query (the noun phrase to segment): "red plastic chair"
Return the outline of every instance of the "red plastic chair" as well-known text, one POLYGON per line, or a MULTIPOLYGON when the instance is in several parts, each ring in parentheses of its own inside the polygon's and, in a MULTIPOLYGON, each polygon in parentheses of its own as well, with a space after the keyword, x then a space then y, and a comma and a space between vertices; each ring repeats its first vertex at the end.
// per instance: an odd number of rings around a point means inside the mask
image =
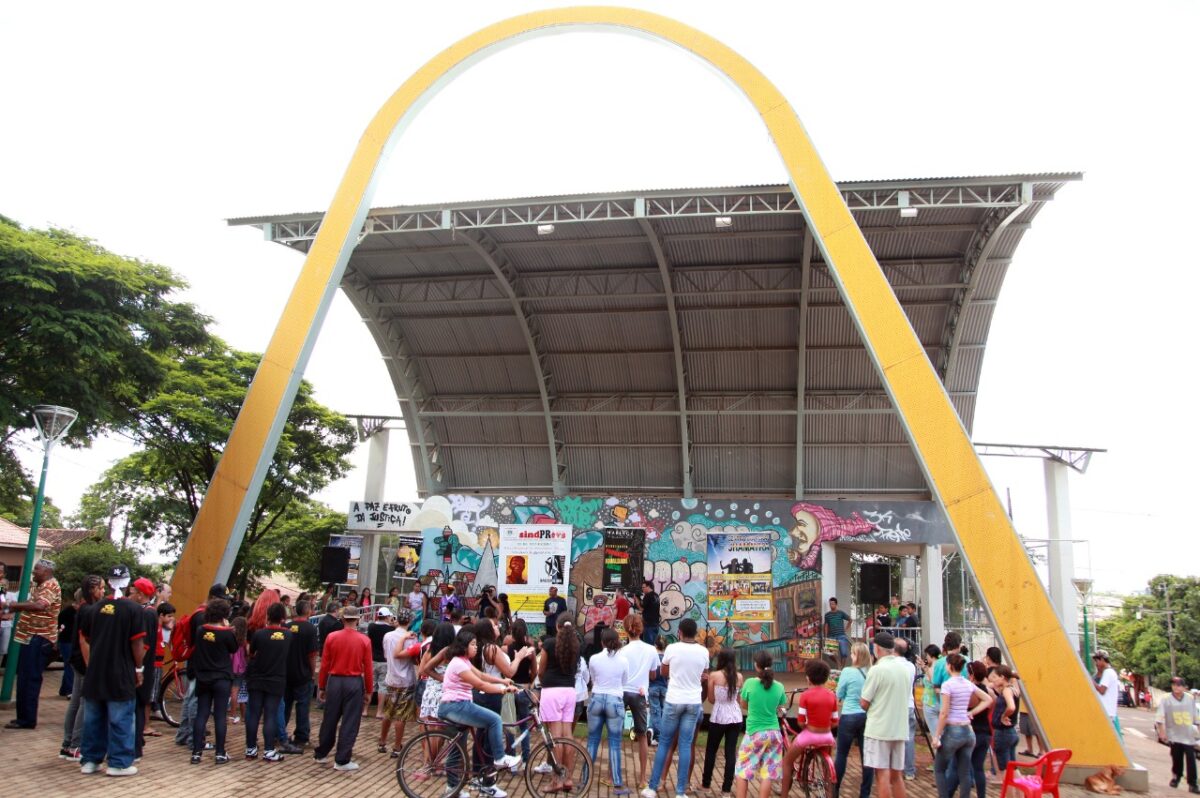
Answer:
POLYGON ((1008 762, 999 798, 1005 798, 1010 787, 1018 791, 1027 798, 1036 798, 1048 794, 1059 798, 1059 782, 1064 769, 1073 754, 1069 749, 1055 749, 1045 753, 1035 761, 1028 763, 1008 762), (1023 774, 1019 771, 1034 771, 1028 774, 1023 774))

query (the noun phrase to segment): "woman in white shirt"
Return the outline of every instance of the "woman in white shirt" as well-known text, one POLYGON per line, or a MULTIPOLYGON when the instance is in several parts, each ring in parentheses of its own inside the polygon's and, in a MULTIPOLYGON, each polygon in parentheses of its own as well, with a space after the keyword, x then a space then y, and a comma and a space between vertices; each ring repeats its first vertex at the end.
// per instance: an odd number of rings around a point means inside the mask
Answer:
POLYGON ((592 697, 588 709, 588 750, 592 761, 596 760, 603 730, 607 727, 610 767, 612 772, 613 794, 617 796, 630 795, 630 790, 623 785, 621 770, 621 741, 624 717, 624 685, 628 677, 628 662, 617 653, 621 643, 615 629, 604 629, 601 637, 602 651, 592 656, 589 665, 592 682, 592 697))

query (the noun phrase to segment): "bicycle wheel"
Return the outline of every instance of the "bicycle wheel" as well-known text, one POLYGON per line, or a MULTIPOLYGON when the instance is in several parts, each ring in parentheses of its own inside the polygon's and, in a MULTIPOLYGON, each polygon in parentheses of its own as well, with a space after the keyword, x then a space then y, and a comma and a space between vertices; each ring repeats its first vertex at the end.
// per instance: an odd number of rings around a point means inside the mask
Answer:
POLYGON ((568 758, 572 759, 569 769, 560 761, 557 753, 544 743, 535 746, 526 765, 525 772, 526 785, 530 793, 537 798, 549 795, 561 795, 584 796, 588 791, 592 777, 592 762, 583 745, 571 739, 564 739, 555 741, 555 748, 565 747, 569 749, 568 758), (570 781, 573 786, 569 792, 547 792, 552 783, 563 780, 570 781))
POLYGON ((800 782, 803 786, 805 798, 833 798, 836 780, 835 770, 829 760, 828 754, 823 751, 813 750, 805 757, 800 782))
POLYGON ((178 727, 183 713, 183 707, 185 687, 175 668, 168 668, 161 673, 158 701, 156 708, 159 717, 172 727, 178 727))
POLYGON ((413 737, 403 748, 397 763, 396 775, 400 788, 408 798, 456 798, 464 789, 468 781, 469 766, 461 736, 448 731, 434 730, 413 737))

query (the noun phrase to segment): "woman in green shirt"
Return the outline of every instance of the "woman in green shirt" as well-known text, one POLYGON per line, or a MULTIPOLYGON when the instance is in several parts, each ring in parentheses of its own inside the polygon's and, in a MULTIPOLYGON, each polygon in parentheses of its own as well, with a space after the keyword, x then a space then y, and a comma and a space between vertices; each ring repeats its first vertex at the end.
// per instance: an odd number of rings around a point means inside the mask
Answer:
POLYGON ((782 684, 774 681, 773 659, 769 652, 761 651, 754 656, 758 676, 747 680, 740 693, 746 720, 746 732, 739 749, 735 773, 737 798, 746 798, 749 781, 757 776, 760 780, 759 798, 771 798, 771 784, 780 781, 782 774, 783 741, 779 724, 779 713, 786 703, 786 694, 782 684))

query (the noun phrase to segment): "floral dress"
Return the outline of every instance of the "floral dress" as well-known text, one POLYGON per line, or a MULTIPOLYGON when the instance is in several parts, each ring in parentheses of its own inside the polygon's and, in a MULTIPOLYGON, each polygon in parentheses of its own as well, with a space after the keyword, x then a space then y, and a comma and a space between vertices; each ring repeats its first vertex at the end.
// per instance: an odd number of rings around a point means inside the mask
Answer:
MULTIPOLYGON (((443 683, 438 680, 430 678, 425 681, 425 686, 418 719, 438 721, 438 710, 440 705, 443 683)), ((434 672, 440 676, 446 672, 446 664, 435 667, 434 672)))

